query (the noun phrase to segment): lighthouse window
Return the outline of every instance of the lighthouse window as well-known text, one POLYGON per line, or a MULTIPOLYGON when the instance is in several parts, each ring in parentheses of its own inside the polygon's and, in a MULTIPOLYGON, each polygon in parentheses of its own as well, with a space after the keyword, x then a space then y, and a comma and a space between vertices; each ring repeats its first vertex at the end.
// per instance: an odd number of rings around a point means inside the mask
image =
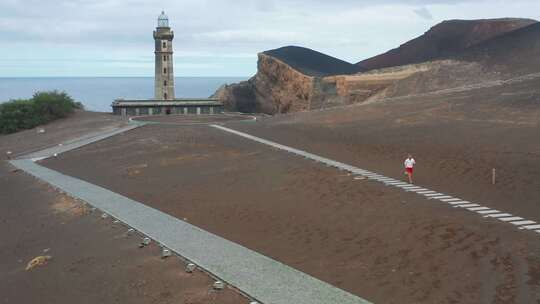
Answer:
POLYGON ((167 86, 167 81, 165 79, 164 83, 164 86, 167 86))
POLYGON ((162 47, 165 48, 166 48, 166 44, 165 40, 162 44, 162 47))
POLYGON ((167 61, 167 57, 165 54, 163 57, 164 62, 165 61, 167 61))
POLYGON ((164 68, 163 71, 165 75, 167 72, 167 68, 164 68))

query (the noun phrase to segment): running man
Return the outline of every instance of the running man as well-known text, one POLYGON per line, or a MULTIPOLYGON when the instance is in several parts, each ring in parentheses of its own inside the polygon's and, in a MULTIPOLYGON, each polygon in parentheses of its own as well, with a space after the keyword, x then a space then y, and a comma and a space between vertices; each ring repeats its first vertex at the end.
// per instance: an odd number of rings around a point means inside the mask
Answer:
POLYGON ((416 163, 414 159, 411 154, 408 154, 408 156, 406 160, 404 161, 404 165, 406 170, 405 174, 408 176, 409 182, 411 185, 413 182, 413 170, 414 166, 416 163))

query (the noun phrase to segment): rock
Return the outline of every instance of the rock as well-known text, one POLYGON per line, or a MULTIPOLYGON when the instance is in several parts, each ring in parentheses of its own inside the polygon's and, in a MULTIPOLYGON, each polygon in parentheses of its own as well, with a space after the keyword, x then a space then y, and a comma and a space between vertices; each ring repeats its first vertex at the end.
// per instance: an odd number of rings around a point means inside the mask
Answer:
POLYGON ((151 243, 151 239, 147 237, 144 237, 141 242, 139 246, 141 248, 147 246, 151 243))
POLYGON ((213 96, 223 101, 226 109, 232 111, 238 111, 248 113, 252 113, 256 112, 269 114, 284 113, 309 109, 309 105, 312 95, 314 78, 303 74, 297 71, 283 62, 261 52, 258 56, 258 71, 256 75, 247 81, 236 84, 223 87, 218 90, 213 96))
POLYGON ((162 250, 162 254, 161 256, 163 259, 171 256, 172 254, 170 250, 166 248, 163 248, 162 250))
POLYGON ((51 261, 52 257, 50 256, 39 256, 34 258, 27 264, 26 271, 28 271, 34 269, 34 268, 39 266, 43 266, 47 264, 50 259, 51 261))
POLYGON ((192 263, 188 263, 186 266, 185 271, 188 273, 194 273, 192 272, 196 269, 196 265, 192 263))
POLYGON ((216 290, 220 290, 224 289, 225 285, 225 283, 221 281, 216 281, 215 283, 214 281, 213 288, 216 290))

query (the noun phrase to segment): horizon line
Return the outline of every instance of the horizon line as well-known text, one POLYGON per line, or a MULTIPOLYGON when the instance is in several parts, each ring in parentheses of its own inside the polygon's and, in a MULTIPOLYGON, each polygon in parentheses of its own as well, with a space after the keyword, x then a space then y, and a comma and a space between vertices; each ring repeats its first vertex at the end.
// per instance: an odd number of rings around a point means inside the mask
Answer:
MULTIPOLYGON (((23 79, 28 78, 26 79, 35 78, 155 78, 155 76, 0 76, 0 79, 23 79)), ((173 78, 250 78, 253 76, 176 76, 173 78)))

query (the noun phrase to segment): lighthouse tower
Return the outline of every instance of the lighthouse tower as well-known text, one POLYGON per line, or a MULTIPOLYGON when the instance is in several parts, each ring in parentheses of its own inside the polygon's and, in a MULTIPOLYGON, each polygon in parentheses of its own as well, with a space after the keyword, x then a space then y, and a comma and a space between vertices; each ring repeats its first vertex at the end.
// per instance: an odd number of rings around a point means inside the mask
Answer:
POLYGON ((152 33, 155 41, 155 100, 174 100, 175 96, 174 84, 173 61, 173 52, 172 41, 174 37, 174 33, 169 26, 168 16, 162 11, 161 15, 158 18, 158 24, 156 30, 152 33))
POLYGON ((128 116, 165 115, 173 114, 178 115, 211 115, 223 113, 224 109, 224 105, 219 99, 213 98, 187 98, 175 99, 173 64, 173 50, 172 41, 174 37, 174 33, 169 26, 169 21, 167 16, 163 11, 158 18, 158 23, 153 35, 155 42, 155 85, 154 83, 155 94, 153 99, 131 99, 121 98, 115 99, 111 106, 115 115, 128 116))

